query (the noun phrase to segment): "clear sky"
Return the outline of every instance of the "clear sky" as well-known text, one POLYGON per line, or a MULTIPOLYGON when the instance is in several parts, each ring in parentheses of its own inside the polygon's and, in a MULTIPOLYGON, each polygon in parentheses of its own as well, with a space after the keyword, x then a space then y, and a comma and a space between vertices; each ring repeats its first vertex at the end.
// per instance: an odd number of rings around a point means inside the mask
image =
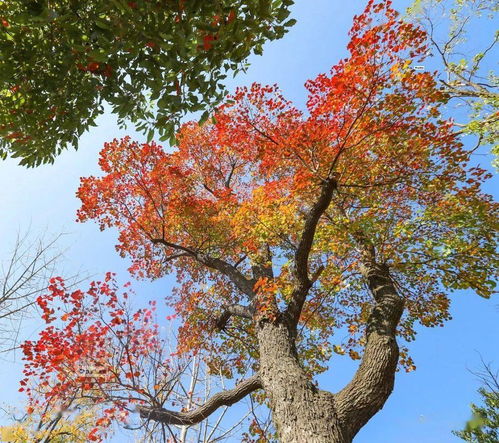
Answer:
MULTIPOLYGON (((398 373, 394 392, 383 409, 361 431, 355 441, 359 443, 441 443, 459 441, 450 431, 461 427, 469 417, 469 403, 477 398, 478 381, 470 371, 480 369, 480 356, 499 367, 499 302, 492 300, 484 300, 470 292, 454 293, 452 309, 453 319, 443 328, 420 330, 416 341, 410 347, 418 369, 411 374, 398 373)), ((80 177, 98 173, 97 156, 104 142, 127 133, 134 135, 133 131, 119 131, 112 116, 106 114, 98 121, 98 127, 82 137, 80 149, 63 153, 55 164, 27 170, 10 161, 0 162, 0 230, 2 237, 0 244, 0 260, 5 260, 18 232, 29 230, 32 238, 44 232, 48 237, 63 232, 68 233, 60 242, 60 249, 67 249, 60 273, 65 276, 77 272, 99 275, 109 270, 118 273, 122 280, 128 280, 127 263, 116 254, 114 247, 116 237, 113 231, 100 232, 96 224, 75 224, 75 213, 79 203, 75 196, 80 177)), ((282 40, 267 45, 263 56, 254 58, 247 74, 238 76, 229 86, 233 87, 255 81, 262 83, 278 83, 285 95, 302 107, 306 98, 303 82, 328 69, 346 54, 347 33, 354 15, 362 10, 365 1, 311 0, 298 0, 292 15, 299 21, 282 40)), ((24 400, 17 392, 22 365, 20 361, 0 361, 0 402, 12 404, 24 400)), ((334 390, 341 388, 351 377, 356 365, 345 357, 335 356, 331 361, 330 370, 320 378, 322 388, 334 390)), ((152 297, 160 299, 170 291, 172 280, 167 278, 152 284, 142 282, 135 285, 138 294, 144 301, 152 297)), ((37 325, 31 321, 25 328, 26 337, 37 334, 37 325)), ((490 164, 490 157, 484 156, 476 158, 484 167, 490 164)), ((407 2, 399 1, 395 4, 402 8, 407 2)), ((480 31, 493 33, 492 27, 480 31)), ((142 140, 142 136, 136 134, 135 139, 142 140)), ((487 189, 492 193, 492 183, 487 189)))

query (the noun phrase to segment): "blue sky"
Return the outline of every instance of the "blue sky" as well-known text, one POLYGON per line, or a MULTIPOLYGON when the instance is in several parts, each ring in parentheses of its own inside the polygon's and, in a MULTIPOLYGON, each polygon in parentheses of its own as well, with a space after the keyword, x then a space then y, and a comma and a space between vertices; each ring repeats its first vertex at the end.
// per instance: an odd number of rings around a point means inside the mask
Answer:
MULTIPOLYGON (((478 381, 470 371, 480 369, 480 356, 499 367, 499 301, 481 299, 470 292, 454 293, 452 309, 453 318, 444 328, 420 329, 417 340, 410 347, 418 369, 410 374, 398 373, 395 390, 383 409, 361 431, 355 441, 361 443, 440 443, 460 441, 449 432, 462 426, 469 417, 469 403, 477 398, 478 381)), ((75 213, 80 204, 75 196, 80 177, 98 173, 97 156, 104 142, 134 132, 118 130, 113 116, 106 115, 99 119, 98 126, 82 137, 80 150, 64 152, 53 165, 26 170, 10 160, 0 163, 0 231, 2 235, 0 246, 0 261, 5 259, 18 231, 24 232, 29 228, 32 239, 45 232, 47 236, 68 233, 60 242, 60 249, 67 249, 61 265, 61 275, 68 275, 77 272, 99 275, 109 270, 116 272, 125 280, 129 279, 126 270, 128 263, 115 253, 115 232, 100 232, 96 224, 75 224, 75 213)), ((346 54, 347 34, 353 15, 362 9, 364 1, 298 0, 292 15, 299 21, 283 40, 267 44, 263 56, 253 58, 250 69, 229 84, 229 88, 253 82, 279 84, 284 94, 299 106, 305 105, 306 93, 302 83, 327 70, 346 54)), ((17 384, 22 366, 20 361, 0 361, 1 401, 11 404, 22 401, 17 384)), ((321 379, 321 387, 333 390, 341 388, 351 377, 356 365, 346 358, 335 356, 331 362, 331 368, 321 379)), ((137 292, 144 301, 152 297, 160 299, 170 291, 172 280, 167 278, 153 283, 142 282, 136 285, 137 292)), ((26 337, 37 334, 37 325, 31 321, 24 326, 26 337)), ((485 156, 476 158, 484 167, 490 164, 490 157, 485 156)), ((492 26, 481 31, 493 32, 492 26)), ((407 3, 401 0, 397 5, 401 7, 407 3)), ((142 136, 136 134, 135 139, 142 140, 142 136)), ((491 183, 487 190, 494 189, 491 183)))

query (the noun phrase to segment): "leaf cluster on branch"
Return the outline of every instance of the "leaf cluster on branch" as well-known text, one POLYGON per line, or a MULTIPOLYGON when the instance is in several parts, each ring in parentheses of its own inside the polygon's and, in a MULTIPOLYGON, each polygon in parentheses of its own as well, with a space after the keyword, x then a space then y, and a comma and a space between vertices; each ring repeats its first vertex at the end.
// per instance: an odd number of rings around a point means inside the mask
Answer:
POLYGON ((225 96, 223 81, 229 73, 236 73, 244 69, 244 63, 251 53, 261 53, 264 42, 282 37, 295 20, 287 20, 292 0, 266 1, 221 0, 216 2, 195 0, 92 0, 22 1, 0 2, 0 156, 19 158, 22 165, 33 166, 52 161, 67 146, 77 147, 80 136, 92 126, 107 104, 122 126, 129 120, 151 140, 155 132, 164 140, 173 139, 179 120, 185 113, 210 109, 225 96))
POLYGON ((499 31, 491 29, 491 36, 485 31, 477 34, 476 29, 484 29, 493 28, 493 21, 497 18, 499 7, 495 0, 415 0, 409 9, 408 19, 415 21, 424 27, 431 43, 431 50, 441 68, 439 79, 443 89, 449 97, 449 103, 458 114, 462 108, 468 114, 455 119, 461 133, 475 135, 479 144, 491 145, 495 157, 494 166, 498 167, 499 143, 499 79, 495 70, 498 53, 499 31))

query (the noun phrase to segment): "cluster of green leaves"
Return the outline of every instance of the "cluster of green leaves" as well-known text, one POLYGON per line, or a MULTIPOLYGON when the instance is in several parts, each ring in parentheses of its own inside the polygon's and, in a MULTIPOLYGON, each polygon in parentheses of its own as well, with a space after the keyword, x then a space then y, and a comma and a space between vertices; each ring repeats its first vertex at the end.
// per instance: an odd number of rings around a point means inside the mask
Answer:
POLYGON ((494 166, 499 169, 499 145, 497 141, 499 133, 499 92, 499 78, 493 70, 498 54, 499 31, 485 38, 476 34, 475 30, 481 27, 489 27, 499 11, 499 4, 493 0, 414 0, 408 11, 410 17, 420 23, 428 32, 433 45, 433 54, 440 59, 445 77, 441 78, 443 88, 456 107, 465 107, 468 111, 468 118, 459 124, 462 133, 478 136, 479 143, 490 145, 495 158, 494 166), (475 36, 471 40, 470 35, 475 36))
POLYGON ((485 372, 482 376, 483 385, 478 391, 483 402, 482 405, 471 404, 472 417, 466 424, 465 428, 460 431, 453 431, 454 434, 465 441, 473 443, 496 443, 499 439, 499 381, 496 374, 492 372, 489 366, 485 365, 485 372))
POLYGON ((122 126, 129 120, 151 140, 156 130, 161 140, 173 139, 179 120, 185 113, 209 109, 226 95, 222 81, 228 73, 241 71, 250 53, 261 53, 264 42, 282 37, 295 20, 287 20, 293 0, 221 0, 210 2, 199 0, 31 0, 0 1, 0 157, 10 156, 19 158, 22 165, 33 166, 52 161, 67 146, 77 147, 79 138, 104 111, 103 102, 108 103, 122 126))

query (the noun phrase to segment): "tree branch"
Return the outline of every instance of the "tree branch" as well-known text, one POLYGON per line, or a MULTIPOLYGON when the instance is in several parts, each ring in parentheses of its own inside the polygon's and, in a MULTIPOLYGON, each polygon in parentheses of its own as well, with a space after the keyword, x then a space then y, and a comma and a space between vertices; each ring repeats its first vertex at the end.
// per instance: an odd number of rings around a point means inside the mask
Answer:
POLYGON ((252 319, 254 314, 254 310, 252 307, 239 305, 237 304, 233 304, 225 307, 224 306, 224 310, 219 316, 216 320, 215 325, 218 330, 224 330, 231 316, 236 316, 248 319, 252 319))
POLYGON ((323 183, 320 196, 310 210, 306 218, 302 234, 295 254, 294 267, 294 273, 296 278, 300 285, 305 286, 310 286, 310 281, 308 274, 308 261, 316 230, 319 219, 328 207, 332 199, 333 193, 337 185, 336 179, 328 178, 323 183))
POLYGON ((308 291, 313 283, 309 276, 309 257, 318 223, 320 218, 329 206, 331 202, 333 194, 337 187, 337 181, 333 178, 328 178, 322 183, 320 196, 311 208, 306 217, 304 226, 294 259, 294 276, 298 284, 292 296, 292 300, 289 305, 287 310, 287 314, 293 324, 297 322, 301 312, 306 295, 308 291))
POLYGON ((254 293, 253 288, 256 282, 254 279, 248 279, 234 266, 221 259, 213 257, 190 248, 179 245, 160 238, 153 238, 151 240, 153 244, 159 244, 169 248, 181 251, 201 263, 210 268, 217 270, 229 278, 232 283, 242 292, 250 298, 254 298, 254 293))
POLYGON ((215 258, 198 252, 195 257, 200 263, 204 264, 208 267, 217 270, 228 277, 237 288, 251 299, 253 298, 255 294, 253 289, 256 282, 254 279, 248 279, 238 270, 232 265, 221 259, 215 258))
POLYGON ((375 304, 367 323, 367 342, 361 363, 351 382, 335 396, 339 419, 347 426, 350 438, 353 438, 366 422, 380 410, 393 390, 395 374, 399 355, 399 349, 395 338, 396 328, 403 312, 404 300, 398 294, 387 266, 372 264, 364 273, 370 290, 375 300, 375 304))
POLYGON ((230 406, 239 401, 247 395, 256 390, 262 388, 262 384, 258 375, 255 375, 237 384, 233 389, 217 393, 201 406, 191 411, 185 412, 178 412, 160 408, 154 408, 139 406, 138 409, 141 418, 151 420, 170 425, 185 425, 190 426, 198 423, 205 419, 222 406, 230 406))

